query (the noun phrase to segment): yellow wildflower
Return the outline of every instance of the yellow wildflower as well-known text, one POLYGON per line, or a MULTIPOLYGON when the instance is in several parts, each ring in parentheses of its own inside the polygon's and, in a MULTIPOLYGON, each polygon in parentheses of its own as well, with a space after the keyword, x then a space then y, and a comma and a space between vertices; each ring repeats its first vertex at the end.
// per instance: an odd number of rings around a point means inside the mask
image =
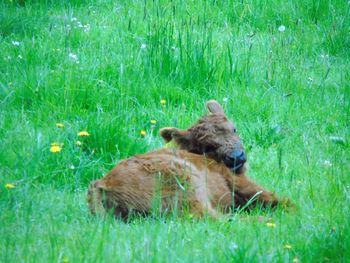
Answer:
POLYGON ((140 134, 143 138, 146 134, 146 131, 145 130, 141 130, 140 133, 140 134))
POLYGON ((11 189, 15 188, 15 185, 10 183, 6 183, 8 184, 5 184, 5 188, 7 189, 11 189))
POLYGON ((61 146, 62 144, 57 142, 53 142, 52 144, 51 142, 51 146, 61 146))
POLYGON ((78 140, 78 142, 77 140, 75 144, 78 146, 81 146, 82 144, 82 142, 78 140))
POLYGON ((63 258, 62 262, 65 263, 69 263, 69 259, 66 257, 64 258, 63 258))
POLYGON ((61 152, 62 148, 60 146, 56 145, 52 146, 51 145, 50 152, 54 153, 61 152))
POLYGON ((85 136, 90 136, 90 134, 86 131, 80 131, 78 134, 78 136, 84 137, 85 136))
POLYGON ((283 247, 286 249, 288 249, 288 250, 292 248, 293 247, 289 244, 285 244, 283 247))
POLYGON ((151 122, 150 123, 154 125, 158 122, 157 121, 153 119, 149 121, 151 122))
POLYGON ((64 126, 64 124, 62 123, 56 123, 56 127, 59 128, 63 128, 64 126))
POLYGON ((276 224, 275 223, 268 222, 265 224, 269 227, 274 228, 276 227, 276 224))
POLYGON ((161 99, 160 101, 161 105, 165 106, 166 102, 166 100, 165 99, 161 99))

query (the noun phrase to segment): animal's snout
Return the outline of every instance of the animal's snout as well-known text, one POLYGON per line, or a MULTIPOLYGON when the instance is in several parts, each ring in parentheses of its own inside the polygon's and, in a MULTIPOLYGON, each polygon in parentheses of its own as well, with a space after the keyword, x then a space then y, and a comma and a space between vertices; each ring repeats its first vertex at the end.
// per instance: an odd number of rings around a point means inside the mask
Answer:
POLYGON ((228 157, 232 163, 236 164, 236 165, 245 163, 246 161, 246 156, 244 151, 242 150, 235 150, 230 153, 229 153, 228 157))

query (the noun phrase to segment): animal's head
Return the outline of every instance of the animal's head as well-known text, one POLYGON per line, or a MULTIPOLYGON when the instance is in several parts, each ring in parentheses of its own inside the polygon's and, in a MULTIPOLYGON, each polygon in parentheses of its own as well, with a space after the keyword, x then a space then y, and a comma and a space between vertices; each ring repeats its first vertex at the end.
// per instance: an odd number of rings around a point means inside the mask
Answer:
POLYGON ((243 146, 233 123, 227 118, 221 105, 217 102, 213 100, 207 101, 207 108, 211 114, 204 116, 193 126, 186 130, 182 130, 175 128, 164 128, 160 130, 160 134, 166 142, 173 141, 180 148, 196 154, 204 154, 210 158, 214 159, 219 162, 224 162, 227 167, 237 174, 244 173, 245 167, 246 157, 243 146))

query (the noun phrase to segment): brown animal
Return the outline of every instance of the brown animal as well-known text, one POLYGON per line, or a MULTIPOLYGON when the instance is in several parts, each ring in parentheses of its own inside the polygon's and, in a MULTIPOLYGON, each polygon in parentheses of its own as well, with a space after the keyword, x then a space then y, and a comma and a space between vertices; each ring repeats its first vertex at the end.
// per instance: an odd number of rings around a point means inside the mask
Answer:
POLYGON ((118 218, 127 219, 132 212, 146 215, 157 209, 163 212, 168 211, 185 211, 198 216, 208 215, 216 219, 219 213, 229 213, 233 207, 252 207, 258 202, 265 206, 276 206, 280 201, 274 194, 255 183, 246 176, 246 156, 240 139, 232 122, 227 119, 223 109, 217 102, 212 100, 206 103, 211 114, 203 117, 193 126, 187 130, 180 130, 176 128, 164 128, 159 132, 166 142, 173 141, 177 148, 165 148, 152 152, 132 157, 122 161, 102 179, 91 182, 88 192, 88 201, 91 212, 95 214, 110 211, 118 218))

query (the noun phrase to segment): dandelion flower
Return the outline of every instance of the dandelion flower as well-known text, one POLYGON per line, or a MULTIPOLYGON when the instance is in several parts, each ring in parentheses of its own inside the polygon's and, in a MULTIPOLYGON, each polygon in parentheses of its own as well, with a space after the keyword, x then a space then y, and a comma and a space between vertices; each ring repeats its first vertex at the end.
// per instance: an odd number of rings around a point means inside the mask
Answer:
POLYGON ((290 244, 286 244, 282 247, 285 249, 286 249, 290 250, 292 247, 290 244))
POLYGON ((140 134, 142 137, 146 136, 146 131, 144 130, 142 130, 141 129, 140 134))
POLYGON ((279 32, 283 32, 282 33, 286 30, 286 27, 283 25, 282 25, 278 27, 279 32))
POLYGON ((52 147, 51 145, 50 152, 54 153, 61 152, 62 148, 61 147, 57 145, 53 145, 52 147))
POLYGON ((6 183, 8 184, 5 184, 5 188, 7 189, 11 189, 15 188, 15 185, 10 183, 6 183))
POLYGON ((90 134, 86 131, 82 131, 78 133, 78 136, 83 137, 90 136, 90 134))
POLYGON ((78 140, 78 142, 77 140, 75 144, 78 146, 81 146, 82 144, 82 142, 78 140))
POLYGON ((267 222, 266 225, 267 226, 271 228, 275 228, 276 226, 276 224, 275 223, 267 222))
POLYGON ((157 123, 157 120, 152 119, 151 121, 150 119, 150 123, 154 125, 157 123))
POLYGON ((56 127, 59 128, 63 128, 64 126, 64 124, 60 123, 56 123, 56 127))
POLYGON ((165 106, 166 104, 166 100, 165 99, 161 99, 160 101, 161 105, 165 106))

